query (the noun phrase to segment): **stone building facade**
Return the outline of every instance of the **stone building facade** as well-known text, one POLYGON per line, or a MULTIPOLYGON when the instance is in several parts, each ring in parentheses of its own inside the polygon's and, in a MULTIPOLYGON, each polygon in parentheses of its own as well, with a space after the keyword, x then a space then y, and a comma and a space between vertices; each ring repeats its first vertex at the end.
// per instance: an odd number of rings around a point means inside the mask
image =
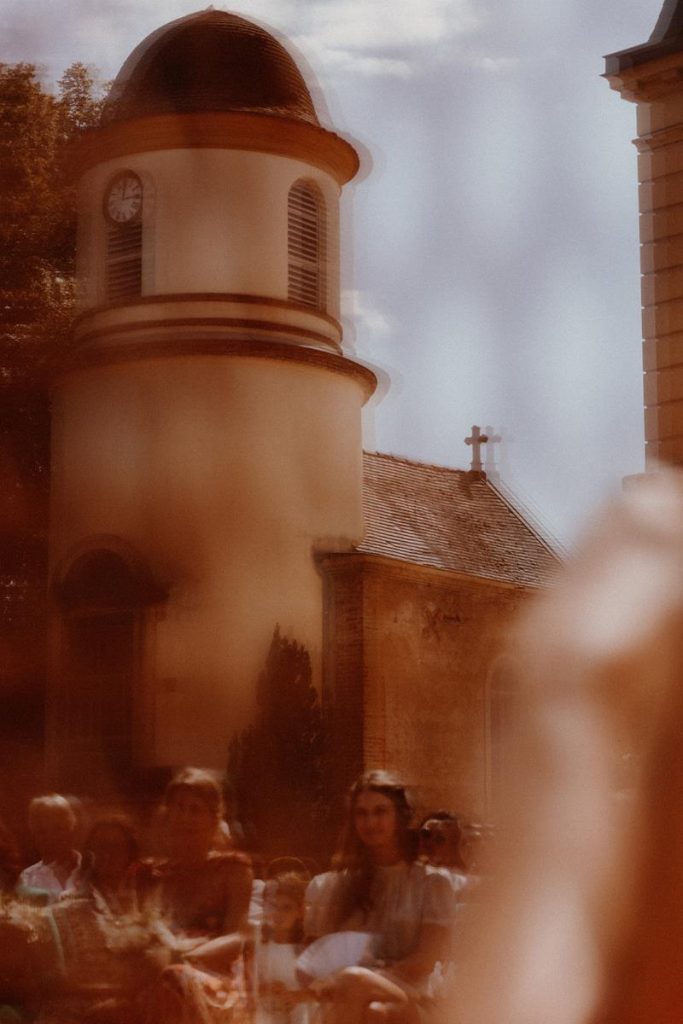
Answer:
POLYGON ((418 787, 423 807, 451 806, 478 820, 490 817, 505 722, 505 670, 500 658, 511 621, 528 594, 549 582, 558 561, 548 546, 481 473, 436 467, 362 450, 361 408, 375 387, 374 373, 345 352, 339 320, 339 204, 342 187, 359 169, 354 146, 320 124, 307 86, 287 49, 262 27, 212 8, 162 27, 134 50, 114 84, 101 128, 85 138, 79 150, 79 288, 81 305, 74 346, 53 380, 46 701, 44 768, 22 779, 17 792, 58 787, 117 797, 187 762, 225 769, 230 739, 251 719, 257 678, 275 628, 306 647, 329 728, 332 777, 338 795, 361 769, 390 766, 418 787))
POLYGON ((359 770, 381 765, 395 769, 414 784, 422 807, 454 806, 472 818, 491 818, 496 793, 509 684, 505 649, 514 616, 533 590, 550 583, 558 562, 553 553, 482 474, 417 463, 378 453, 364 454, 365 538, 353 553, 328 555, 320 559, 325 583, 325 698, 334 727, 335 745, 333 757, 340 790, 359 770))
POLYGON ((612 87, 637 106, 637 136, 642 280, 645 429, 647 467, 653 468, 658 460, 683 465, 683 4, 677 0, 665 0, 661 13, 648 42, 610 55, 606 59, 606 77, 612 87))

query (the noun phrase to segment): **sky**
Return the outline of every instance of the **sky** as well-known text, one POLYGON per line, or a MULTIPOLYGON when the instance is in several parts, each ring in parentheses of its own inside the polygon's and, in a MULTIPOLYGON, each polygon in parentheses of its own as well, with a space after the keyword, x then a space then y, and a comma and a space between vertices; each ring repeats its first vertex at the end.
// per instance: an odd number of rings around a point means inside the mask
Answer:
MULTIPOLYGON (((441 465, 468 469, 471 452, 463 441, 475 423, 497 439, 486 447, 489 474, 550 537, 570 547, 595 505, 620 488, 623 476, 643 470, 642 384, 635 117, 635 107, 621 99, 602 78, 604 54, 644 42, 654 28, 663 0, 234 0, 213 6, 251 17, 289 39, 322 92, 321 121, 360 145, 364 163, 357 181, 345 189, 343 212, 343 317, 347 350, 379 371, 383 386, 366 413, 366 447, 441 465)), ((0 7, 0 61, 33 61, 52 83, 76 59, 93 67, 103 81, 113 78, 130 51, 159 25, 201 8, 191 0, 2 0, 0 7)))

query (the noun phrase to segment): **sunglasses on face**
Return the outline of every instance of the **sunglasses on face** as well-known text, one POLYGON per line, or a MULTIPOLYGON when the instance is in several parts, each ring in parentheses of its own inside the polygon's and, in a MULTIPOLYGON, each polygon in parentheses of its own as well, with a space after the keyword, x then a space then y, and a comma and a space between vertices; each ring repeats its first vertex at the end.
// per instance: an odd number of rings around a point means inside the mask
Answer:
POLYGON ((446 835, 440 832, 435 832, 429 829, 420 829, 420 838, 425 842, 434 843, 438 845, 444 845, 448 840, 446 835))

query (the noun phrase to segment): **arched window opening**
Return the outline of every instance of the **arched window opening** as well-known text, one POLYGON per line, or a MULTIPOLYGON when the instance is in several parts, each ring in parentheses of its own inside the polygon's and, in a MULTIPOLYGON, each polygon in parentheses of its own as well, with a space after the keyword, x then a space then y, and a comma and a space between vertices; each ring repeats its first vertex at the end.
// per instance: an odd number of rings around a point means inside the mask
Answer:
POLYGON ((163 596, 146 574, 134 569, 114 551, 100 550, 83 555, 75 562, 56 590, 62 614, 62 637, 60 674, 59 719, 61 776, 64 782, 73 785, 84 772, 106 776, 109 782, 123 786, 134 763, 135 693, 141 669, 146 608, 163 596))
POLYGON ((121 302, 140 296, 142 291, 142 263, 143 233, 142 229, 143 187, 141 179, 132 171, 121 171, 110 181, 104 196, 104 213, 106 221, 106 296, 109 303, 121 302))
POLYGON ((317 186, 299 180, 291 187, 288 198, 288 294, 290 300, 321 310, 326 307, 326 222, 324 200, 317 186))

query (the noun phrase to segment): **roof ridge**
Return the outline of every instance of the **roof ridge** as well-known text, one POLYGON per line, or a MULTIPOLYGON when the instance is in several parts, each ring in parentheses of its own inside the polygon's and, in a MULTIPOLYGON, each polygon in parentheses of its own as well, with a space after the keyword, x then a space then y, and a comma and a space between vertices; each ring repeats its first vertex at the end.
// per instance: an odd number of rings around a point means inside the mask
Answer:
MULTIPOLYGON (((447 466, 442 464, 426 462, 406 456, 402 456, 387 452, 371 451, 364 449, 362 455, 399 462, 404 464, 439 470, 450 473, 469 474, 470 470, 447 466)), ((484 482, 488 482, 483 475, 480 479, 484 482)))
POLYGON ((566 557, 568 552, 565 546, 541 521, 538 515, 507 486, 500 481, 494 483, 489 480, 489 484, 492 489, 510 510, 521 522, 543 545, 554 558, 560 560, 566 557))

